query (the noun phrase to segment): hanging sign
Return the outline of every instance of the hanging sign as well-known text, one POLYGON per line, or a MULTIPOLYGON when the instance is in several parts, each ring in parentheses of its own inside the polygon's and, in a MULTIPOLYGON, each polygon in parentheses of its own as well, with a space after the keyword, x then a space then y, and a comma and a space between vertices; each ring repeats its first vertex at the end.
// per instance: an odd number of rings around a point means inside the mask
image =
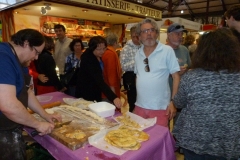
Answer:
POLYGON ((118 0, 70 0, 73 1, 90 5, 93 5, 98 7, 103 8, 107 10, 110 9, 125 12, 137 15, 140 15, 153 18, 158 20, 162 19, 162 12, 159 10, 154 9, 140 5, 132 3, 126 1, 118 0))

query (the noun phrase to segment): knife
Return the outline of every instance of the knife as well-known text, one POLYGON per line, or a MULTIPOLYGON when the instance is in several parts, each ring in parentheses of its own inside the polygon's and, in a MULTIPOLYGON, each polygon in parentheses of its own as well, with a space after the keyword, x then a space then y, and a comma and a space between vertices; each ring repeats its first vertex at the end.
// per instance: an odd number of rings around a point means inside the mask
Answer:
MULTIPOLYGON (((67 125, 71 123, 73 121, 71 120, 72 121, 67 121, 62 123, 60 122, 55 122, 54 125, 54 129, 62 127, 63 125, 67 125)), ((31 132, 31 136, 34 137, 40 133, 41 132, 38 132, 35 128, 35 130, 31 132)))

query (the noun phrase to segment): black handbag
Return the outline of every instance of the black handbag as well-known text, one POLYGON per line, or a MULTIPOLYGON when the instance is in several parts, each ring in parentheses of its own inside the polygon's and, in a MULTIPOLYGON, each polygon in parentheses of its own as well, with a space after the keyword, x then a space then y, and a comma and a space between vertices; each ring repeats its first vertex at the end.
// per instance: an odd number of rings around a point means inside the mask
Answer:
POLYGON ((73 84, 77 81, 76 80, 78 69, 79 68, 72 68, 72 69, 63 75, 61 76, 60 80, 64 86, 75 85, 77 84, 73 84))

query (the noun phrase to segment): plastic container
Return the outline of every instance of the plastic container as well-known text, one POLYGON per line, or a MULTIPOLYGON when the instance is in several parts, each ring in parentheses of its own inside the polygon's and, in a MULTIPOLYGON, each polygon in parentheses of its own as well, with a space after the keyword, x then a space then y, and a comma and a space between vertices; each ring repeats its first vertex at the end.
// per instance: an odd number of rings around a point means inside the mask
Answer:
POLYGON ((88 106, 91 111, 102 117, 106 117, 113 116, 115 113, 115 106, 107 102, 97 102, 99 103, 95 103, 91 104, 88 106))

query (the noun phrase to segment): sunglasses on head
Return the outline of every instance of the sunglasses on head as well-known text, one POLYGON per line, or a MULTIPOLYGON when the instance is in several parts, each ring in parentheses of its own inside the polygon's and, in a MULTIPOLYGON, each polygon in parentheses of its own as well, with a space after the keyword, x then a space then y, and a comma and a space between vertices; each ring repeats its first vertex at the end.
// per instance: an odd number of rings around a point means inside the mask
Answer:
POLYGON ((170 32, 181 28, 184 29, 184 26, 182 25, 178 25, 176 26, 170 30, 170 32))
POLYGON ((148 62, 148 58, 145 58, 143 61, 145 65, 146 63, 145 70, 146 72, 150 72, 150 68, 148 62))

